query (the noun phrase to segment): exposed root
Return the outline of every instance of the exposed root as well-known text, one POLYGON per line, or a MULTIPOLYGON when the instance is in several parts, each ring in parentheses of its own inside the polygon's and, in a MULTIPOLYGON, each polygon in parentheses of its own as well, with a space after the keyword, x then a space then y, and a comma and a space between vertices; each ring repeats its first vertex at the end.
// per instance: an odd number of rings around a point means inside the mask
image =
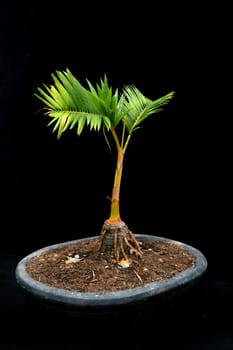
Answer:
POLYGON ((135 247, 133 246, 127 238, 128 237, 124 237, 124 239, 126 243, 126 244, 129 248, 129 252, 130 254, 134 254, 139 257, 141 257, 142 253, 141 249, 138 242, 133 235, 131 231, 129 231, 130 239, 130 240, 134 242, 132 243, 136 246, 135 247))
POLYGON ((99 249, 103 255, 104 254, 109 257, 113 258, 117 261, 124 259, 128 260, 128 254, 130 255, 135 254, 138 258, 142 257, 142 251, 138 242, 136 238, 123 221, 115 222, 117 223, 112 223, 106 220, 102 228, 100 236, 100 244, 99 249))
POLYGON ((136 276, 142 284, 143 281, 141 277, 137 272, 135 269, 134 272, 136 276))

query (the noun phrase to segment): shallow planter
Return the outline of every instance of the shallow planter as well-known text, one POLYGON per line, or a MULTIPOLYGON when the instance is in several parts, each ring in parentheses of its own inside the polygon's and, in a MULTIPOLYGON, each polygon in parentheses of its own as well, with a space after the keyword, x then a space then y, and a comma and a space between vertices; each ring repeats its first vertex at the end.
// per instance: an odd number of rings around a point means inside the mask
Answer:
POLYGON ((130 308, 131 310, 144 309, 148 306, 159 303, 175 296, 185 291, 189 288, 194 285, 207 269, 207 261, 204 255, 197 249, 187 244, 162 237, 139 234, 135 234, 135 238, 145 240, 175 243, 182 246, 186 251, 190 253, 195 257, 196 261, 195 265, 189 268, 175 276, 161 281, 149 283, 139 287, 115 292, 99 293, 90 293, 75 292, 49 286, 38 281, 30 277, 26 270, 27 263, 32 259, 37 256, 76 242, 93 239, 97 237, 91 237, 55 244, 38 250, 28 255, 18 262, 15 272, 17 283, 30 294, 45 305, 61 310, 68 310, 78 314, 89 315, 106 315, 116 312, 117 314, 130 308))

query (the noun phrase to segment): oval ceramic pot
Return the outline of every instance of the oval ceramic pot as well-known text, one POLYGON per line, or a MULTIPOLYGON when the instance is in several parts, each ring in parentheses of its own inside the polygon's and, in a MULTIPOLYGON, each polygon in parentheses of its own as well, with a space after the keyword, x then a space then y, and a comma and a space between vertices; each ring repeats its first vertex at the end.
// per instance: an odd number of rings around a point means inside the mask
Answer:
POLYGON ((131 310, 142 309, 149 305, 156 304, 173 297, 185 291, 189 288, 194 285, 207 269, 207 261, 204 255, 197 249, 187 244, 167 238, 149 235, 135 234, 135 236, 138 240, 142 239, 151 241, 170 242, 181 245, 185 250, 193 255, 196 259, 196 264, 175 276, 161 281, 149 283, 139 287, 131 289, 113 292, 103 293, 95 293, 91 292, 87 293, 70 291, 49 286, 38 281, 30 277, 26 270, 27 263, 35 257, 42 254, 67 245, 81 241, 95 239, 96 237, 91 237, 55 244, 38 250, 28 255, 18 262, 15 272, 17 283, 34 297, 47 305, 60 309, 72 311, 79 314, 88 315, 92 314, 99 315, 112 314, 115 310, 117 314, 130 308, 131 310))

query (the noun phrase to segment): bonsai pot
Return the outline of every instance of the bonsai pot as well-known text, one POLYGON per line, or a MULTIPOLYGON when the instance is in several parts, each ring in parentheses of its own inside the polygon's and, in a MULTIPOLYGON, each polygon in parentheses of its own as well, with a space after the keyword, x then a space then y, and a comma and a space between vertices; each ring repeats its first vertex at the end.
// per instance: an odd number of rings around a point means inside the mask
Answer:
POLYGON ((174 243, 182 247, 195 258, 195 264, 189 268, 168 279, 145 284, 139 287, 111 292, 91 292, 85 293, 77 291, 71 291, 50 286, 33 279, 28 273, 26 267, 30 260, 40 255, 74 243, 97 238, 91 237, 60 243, 45 247, 31 253, 18 262, 15 273, 17 283, 36 301, 50 308, 63 311, 68 311, 72 313, 86 317, 93 316, 101 316, 117 314, 117 315, 130 310, 145 310, 153 305, 159 304, 177 296, 192 287, 199 279, 207 269, 207 261, 204 255, 197 249, 187 244, 167 238, 157 236, 138 234, 134 234, 138 240, 142 239, 148 241, 169 242, 174 243))

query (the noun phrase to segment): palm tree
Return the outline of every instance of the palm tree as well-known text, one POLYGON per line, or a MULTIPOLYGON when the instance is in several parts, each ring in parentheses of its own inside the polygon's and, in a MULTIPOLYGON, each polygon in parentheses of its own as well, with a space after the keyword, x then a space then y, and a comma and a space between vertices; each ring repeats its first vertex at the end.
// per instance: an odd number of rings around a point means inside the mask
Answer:
POLYGON ((80 135, 85 127, 89 127, 90 130, 99 131, 103 129, 105 137, 108 131, 112 135, 117 152, 117 157, 114 180, 112 190, 110 210, 109 218, 104 222, 99 236, 100 242, 99 248, 101 253, 108 257, 110 257, 118 262, 122 259, 127 260, 130 254, 135 254, 140 258, 142 254, 139 243, 120 216, 120 193, 124 156, 133 132, 139 128, 141 123, 150 115, 157 113, 172 99, 175 93, 173 91, 155 100, 151 100, 143 95, 134 85, 129 85, 123 88, 120 96, 117 89, 113 90, 111 86, 109 86, 106 74, 95 87, 86 79, 87 84, 86 88, 76 79, 69 69, 62 71, 57 71, 51 74, 53 85, 49 86, 45 84, 37 89, 35 96, 41 100, 45 105, 42 112, 52 119, 47 125, 53 125, 53 132, 57 133, 58 140, 64 132, 69 129, 75 129, 77 134, 80 135))

